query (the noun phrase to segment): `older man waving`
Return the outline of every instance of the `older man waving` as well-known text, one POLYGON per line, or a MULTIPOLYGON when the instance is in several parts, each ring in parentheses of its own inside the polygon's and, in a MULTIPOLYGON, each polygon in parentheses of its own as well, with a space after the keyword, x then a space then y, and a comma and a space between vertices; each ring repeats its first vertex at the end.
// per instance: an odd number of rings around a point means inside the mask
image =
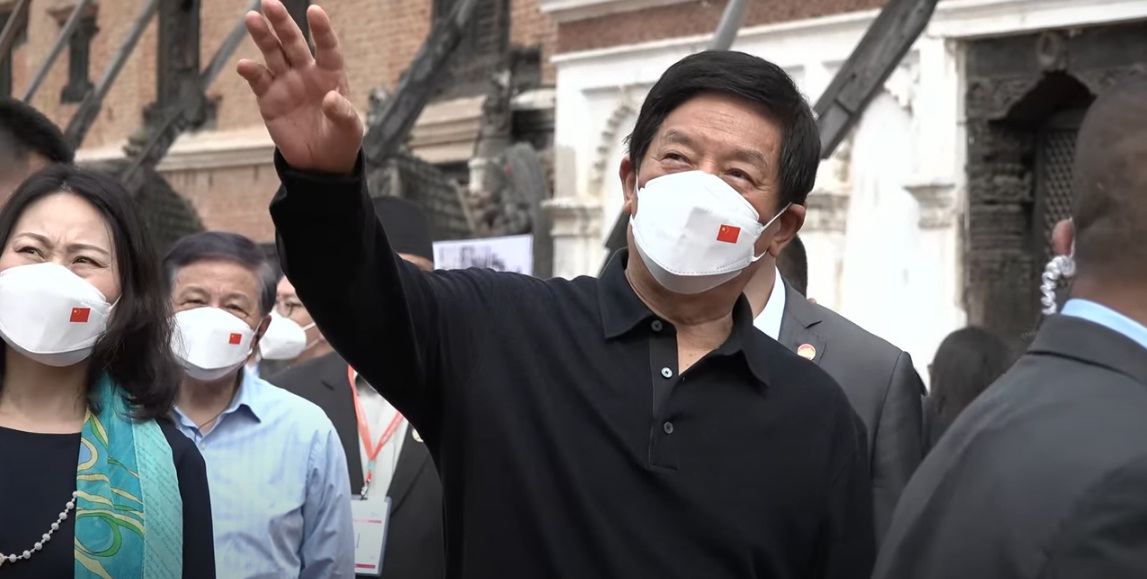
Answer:
POLYGON ((314 56, 280 1, 268 0, 246 22, 265 62, 240 62, 278 151, 275 162, 284 186, 271 204, 283 263, 302 300, 334 347, 409 420, 425 440, 440 469, 444 492, 448 577, 626 578, 773 578, 868 577, 874 552, 869 479, 863 429, 841 390, 823 371, 757 331, 742 291, 764 253, 777 254, 799 229, 818 163, 819 141, 810 109, 785 71, 759 58, 736 52, 708 52, 688 57, 667 70, 642 107, 620 175, 632 224, 628 251, 617 254, 600 279, 548 280, 478 269, 425 272, 397 257, 368 202, 359 151, 363 128, 349 101, 339 44, 325 13, 313 5, 307 13, 316 48, 314 56))

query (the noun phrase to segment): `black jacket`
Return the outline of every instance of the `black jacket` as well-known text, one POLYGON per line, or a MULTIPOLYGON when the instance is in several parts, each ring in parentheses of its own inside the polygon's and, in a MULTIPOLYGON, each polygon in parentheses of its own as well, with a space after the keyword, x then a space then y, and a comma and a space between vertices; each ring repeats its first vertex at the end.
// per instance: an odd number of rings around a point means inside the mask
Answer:
POLYGON ((829 309, 811 302, 785 282, 786 300, 778 342, 799 353, 802 346, 813 346, 813 360, 840 384, 857 414, 866 425, 868 454, 871 462, 875 532, 878 545, 886 532, 901 493, 923 458, 923 434, 921 398, 926 392, 909 354, 829 309))
POLYGON ((1119 333, 1078 317, 1052 316, 1045 320, 1026 356, 963 411, 931 451, 904 492, 883 545, 874 577, 878 579, 990 579, 1081 578, 1127 579, 1147 577, 1147 427, 1147 349, 1119 333))

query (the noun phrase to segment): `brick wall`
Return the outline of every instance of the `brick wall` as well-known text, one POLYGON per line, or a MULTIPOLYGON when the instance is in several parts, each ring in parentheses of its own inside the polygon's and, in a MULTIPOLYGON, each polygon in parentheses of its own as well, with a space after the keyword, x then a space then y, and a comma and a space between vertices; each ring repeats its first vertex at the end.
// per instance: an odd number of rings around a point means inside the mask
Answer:
POLYGON ((554 71, 551 59, 557 44, 558 32, 558 25, 547 16, 541 13, 536 0, 511 0, 511 44, 528 47, 541 45, 542 51, 542 84, 551 85, 554 81, 554 71))
MULTIPOLYGON (((327 9, 346 53, 352 102, 365 111, 369 90, 381 85, 391 90, 421 45, 430 29, 431 0, 331 0, 314 2, 327 9)), ((166 173, 175 188, 193 201, 209 228, 237 231, 261 241, 270 241, 274 232, 265 208, 278 183, 269 159, 265 165, 175 171, 166 173)), ((155 99, 156 27, 154 20, 120 74, 82 148, 89 151, 115 151, 142 123, 142 109, 155 99)), ((54 2, 34 2, 29 15, 27 42, 18 46, 13 54, 13 94, 19 98, 46 56, 74 0, 58 0, 54 2)), ((233 131, 262 124, 246 83, 233 71, 238 59, 259 57, 254 44, 246 38, 207 94, 219 101, 216 130, 233 131)), ((127 33, 144 0, 98 0, 98 31, 91 48, 91 80, 97 82, 127 33)), ((552 82, 553 74, 548 62, 556 41, 556 26, 538 10, 537 0, 512 0, 512 43, 526 45, 542 44, 546 63, 545 79, 552 82)), ((201 62, 204 66, 242 15, 248 0, 202 0, 201 23, 201 62)), ((67 80, 68 54, 63 50, 32 103, 63 127, 73 115, 76 105, 60 104, 60 93, 67 80)), ((14 0, 0 0, 0 9, 10 9, 14 0)))
MULTIPOLYGON (((557 52, 562 53, 605 48, 671 38, 710 34, 715 31, 726 4, 726 0, 694 0, 685 3, 614 14, 583 20, 561 23, 558 32, 557 52)), ((743 23, 744 27, 797 20, 883 7, 887 0, 756 0, 749 3, 743 23)))

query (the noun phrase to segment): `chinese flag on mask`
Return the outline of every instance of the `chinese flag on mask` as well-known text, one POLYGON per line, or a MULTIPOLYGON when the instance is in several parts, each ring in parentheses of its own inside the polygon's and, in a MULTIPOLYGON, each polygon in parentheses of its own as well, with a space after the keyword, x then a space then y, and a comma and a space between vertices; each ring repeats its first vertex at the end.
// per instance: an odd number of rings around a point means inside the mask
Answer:
POLYGON ((717 241, 734 244, 737 242, 740 231, 739 227, 728 225, 721 225, 716 237, 717 241))
POLYGON ((234 345, 240 345, 242 338, 241 334, 237 333, 231 333, 229 337, 229 344, 234 345))
POLYGON ((87 323, 89 320, 90 312, 90 308, 77 307, 71 309, 70 322, 73 323, 87 323))

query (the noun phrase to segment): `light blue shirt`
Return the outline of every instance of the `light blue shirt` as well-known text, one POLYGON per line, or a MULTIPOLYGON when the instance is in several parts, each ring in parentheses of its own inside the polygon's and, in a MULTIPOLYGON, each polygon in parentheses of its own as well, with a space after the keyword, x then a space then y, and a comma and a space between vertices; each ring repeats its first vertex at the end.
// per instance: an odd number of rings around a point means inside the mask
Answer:
POLYGON ((1147 350, 1147 327, 1112 309, 1092 301, 1076 298, 1067 301, 1060 314, 1087 320, 1105 327, 1127 337, 1147 350))
POLYGON ((270 384, 244 369, 243 380, 232 402, 205 435, 177 408, 176 423, 181 432, 195 443, 206 462, 211 501, 218 579, 352 579, 354 575, 354 544, 349 477, 344 450, 329 418, 317 405, 270 384))

